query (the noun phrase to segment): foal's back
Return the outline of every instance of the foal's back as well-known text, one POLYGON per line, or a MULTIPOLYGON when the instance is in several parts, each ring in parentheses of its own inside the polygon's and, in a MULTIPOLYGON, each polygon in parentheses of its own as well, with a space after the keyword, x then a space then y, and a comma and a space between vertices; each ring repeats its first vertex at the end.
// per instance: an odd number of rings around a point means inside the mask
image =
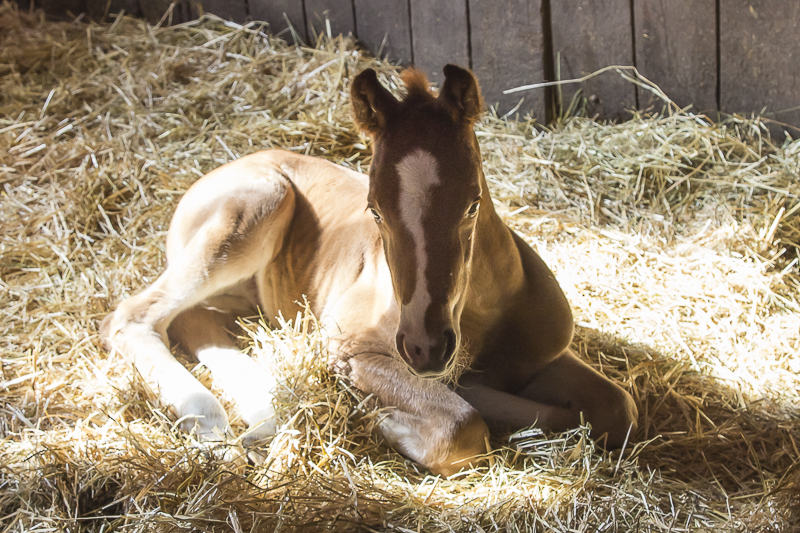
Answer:
MULTIPOLYGON (((268 255, 249 250, 261 264, 252 277, 257 290, 252 299, 270 319, 279 314, 293 318, 305 298, 310 303, 312 312, 324 322, 329 316, 338 322, 342 312, 386 315, 389 321, 393 320, 390 275, 386 266, 379 234, 370 215, 366 211, 368 187, 367 176, 318 158, 309 157, 282 150, 267 150, 246 156, 222 166, 203 177, 188 190, 176 210, 168 237, 167 255, 169 262, 176 261, 212 211, 219 208, 220 201, 231 205, 230 225, 224 230, 229 233, 222 241, 227 244, 238 238, 256 240, 253 234, 262 220, 275 210, 277 201, 287 203, 286 194, 291 195, 291 211, 286 229, 278 235, 275 253, 268 255), (347 294, 358 290, 360 284, 365 288, 358 310, 343 309, 341 300, 347 294)), ((389 343, 394 336, 387 330, 385 341, 389 343)), ((237 261, 237 257, 225 257, 226 261, 237 261)), ((229 291, 229 287, 222 287, 221 292, 229 291)))
MULTIPOLYGON (((295 192, 295 209, 292 222, 285 235, 281 252, 259 275, 260 298, 262 304, 270 310, 281 311, 286 316, 293 316, 299 302, 307 298, 315 315, 324 322, 330 318, 340 323, 342 314, 353 315, 391 314, 396 306, 392 297, 390 275, 386 266, 380 236, 366 208, 368 188, 367 176, 326 161, 278 150, 258 153, 261 165, 265 159, 280 171, 281 175, 290 182, 295 192), (354 309, 346 308, 343 299, 350 295, 347 304, 360 289, 363 293, 354 309)), ((388 339, 380 339, 388 342, 394 338, 392 332, 388 339)), ((329 334, 336 334, 336 324, 331 324, 334 330, 329 334)))

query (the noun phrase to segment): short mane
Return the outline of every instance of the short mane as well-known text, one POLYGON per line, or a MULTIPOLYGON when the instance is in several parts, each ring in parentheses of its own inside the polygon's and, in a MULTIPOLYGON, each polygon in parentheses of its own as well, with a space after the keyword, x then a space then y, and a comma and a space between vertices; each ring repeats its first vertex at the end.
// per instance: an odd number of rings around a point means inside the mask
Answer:
POLYGON ((429 82, 426 75, 421 70, 414 68, 405 69, 401 74, 401 78, 406 86, 407 92, 406 100, 422 96, 432 97, 429 88, 429 82))

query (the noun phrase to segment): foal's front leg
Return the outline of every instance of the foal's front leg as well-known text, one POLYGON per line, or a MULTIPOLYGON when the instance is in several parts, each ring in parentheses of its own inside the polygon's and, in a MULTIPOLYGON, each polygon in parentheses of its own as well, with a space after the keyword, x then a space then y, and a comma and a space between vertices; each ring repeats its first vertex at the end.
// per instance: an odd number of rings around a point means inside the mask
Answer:
POLYGON ((430 469, 434 473, 448 476, 481 461, 478 456, 487 452, 488 428, 478 412, 464 400, 440 382, 413 375, 404 363, 390 356, 379 354, 362 354, 349 359, 350 377, 354 384, 365 393, 374 394, 384 406, 392 406, 378 428, 385 439, 402 454, 430 469))

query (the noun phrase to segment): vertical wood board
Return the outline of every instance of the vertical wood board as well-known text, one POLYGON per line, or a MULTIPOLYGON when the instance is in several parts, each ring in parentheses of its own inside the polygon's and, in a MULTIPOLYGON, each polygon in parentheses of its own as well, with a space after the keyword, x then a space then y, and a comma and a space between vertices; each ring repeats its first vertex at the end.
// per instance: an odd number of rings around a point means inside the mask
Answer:
MULTIPOLYGON (((551 5, 553 44, 554 56, 560 52, 560 79, 564 80, 579 78, 611 65, 632 66, 633 60, 631 17, 629 0, 554 0, 551 5)), ((582 89, 583 97, 587 99, 587 112, 590 117, 597 114, 602 118, 620 120, 629 118, 628 110, 636 107, 635 85, 621 78, 614 70, 599 75, 579 84, 568 84, 561 86, 563 108, 568 107, 577 89, 582 89)), ((556 61, 556 73, 559 66, 556 61)))
POLYGON ((41 5, 42 9, 48 14, 60 17, 73 16, 77 16, 86 10, 86 4, 85 0, 42 0, 41 5))
POLYGON ((413 58, 412 52, 410 18, 408 2, 395 0, 354 0, 354 5, 358 39, 377 57, 382 58, 386 57, 393 62, 398 62, 404 65, 411 63, 413 58))
POLYGON ((502 91, 520 86, 543 82, 545 78, 543 57, 544 45, 542 26, 541 0, 508 0, 500 10, 494 0, 470 0, 470 21, 472 52, 472 67, 480 82, 485 100, 488 105, 497 105, 498 114, 503 114, 513 109, 524 98, 518 112, 522 115, 529 113, 542 122, 546 121, 544 89, 538 89, 505 95, 502 91))
POLYGON ((27 12, 31 11, 31 9, 36 7, 34 0, 16 0, 17 5, 20 12, 27 12))
POLYGON ((290 43, 294 43, 294 38, 289 28, 290 23, 300 40, 307 42, 306 23, 302 0, 249 0, 250 17, 254 20, 264 21, 269 24, 271 33, 280 37, 290 43))
POLYGON ((784 111, 800 105, 800 2, 780 0, 720 0, 720 109, 726 113, 748 112, 758 112, 766 106, 767 112, 766 117, 800 127, 800 111, 784 111))
POLYGON ((124 10, 126 15, 137 17, 142 14, 137 0, 86 0, 86 8, 89 16, 96 21, 108 20, 108 16, 117 14, 124 10))
POLYGON ((353 7, 352 0, 305 0, 305 7, 308 37, 309 41, 313 41, 315 35, 325 34, 327 32, 326 25, 326 18, 330 20, 331 36, 354 34, 356 33, 353 7))
MULTIPOLYGON (((637 68, 642 75, 654 83, 681 108, 693 103, 693 110, 697 112, 717 110, 716 0, 635 0, 635 35, 637 68)), ((664 102, 651 92, 639 89, 640 108, 645 109, 652 105, 660 109, 664 102)))
MULTIPOLYGON (((172 4, 172 0, 140 0, 139 4, 144 18, 151 24, 157 24, 167 12, 172 4)), ((182 22, 183 14, 182 3, 178 3, 173 10, 172 19, 172 23, 177 23, 182 22)), ((169 19, 166 19, 164 24, 166 25, 169 19)))
POLYGON ((241 24, 245 22, 247 18, 247 6, 244 0, 194 0, 202 6, 203 12, 213 14, 223 19, 233 21, 241 24))
POLYGON ((466 68, 470 66, 467 8, 466 0, 410 0, 412 37, 414 64, 428 75, 431 81, 438 83, 442 81, 442 68, 450 62, 466 68))

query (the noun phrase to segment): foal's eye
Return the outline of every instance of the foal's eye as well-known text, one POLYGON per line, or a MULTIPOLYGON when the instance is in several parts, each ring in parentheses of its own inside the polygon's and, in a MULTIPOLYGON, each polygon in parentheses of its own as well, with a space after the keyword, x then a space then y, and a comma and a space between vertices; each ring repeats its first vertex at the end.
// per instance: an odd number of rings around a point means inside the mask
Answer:
POLYGON ((479 207, 480 205, 480 201, 476 199, 471 205, 466 214, 466 217, 471 218, 475 216, 478 212, 479 207))
POLYGON ((382 217, 381 216, 374 208, 370 208, 370 210, 376 222, 379 223, 382 221, 382 217))

